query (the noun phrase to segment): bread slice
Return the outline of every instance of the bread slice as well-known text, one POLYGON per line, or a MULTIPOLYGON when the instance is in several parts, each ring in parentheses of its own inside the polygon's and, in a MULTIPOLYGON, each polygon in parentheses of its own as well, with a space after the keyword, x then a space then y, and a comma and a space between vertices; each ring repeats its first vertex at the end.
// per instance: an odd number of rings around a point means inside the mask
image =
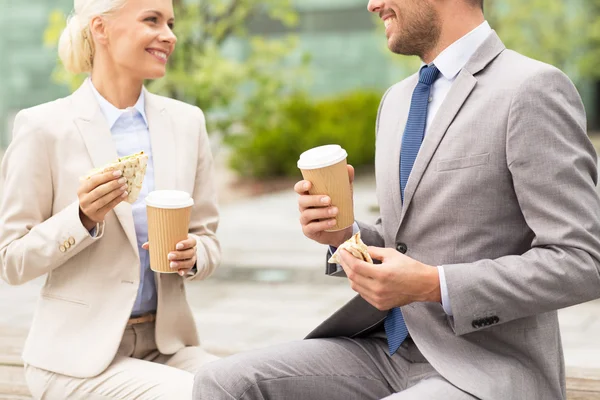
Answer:
POLYGON ((338 264, 341 262, 340 252, 342 248, 346 250, 355 257, 359 259, 367 262, 373 264, 373 261, 370 255, 369 255, 367 246, 362 241, 360 237, 360 232, 358 232, 348 240, 342 244, 330 258, 328 262, 338 264))
POLYGON ((100 168, 95 169, 89 172, 83 179, 89 179, 95 175, 107 172, 120 170, 122 172, 122 176, 127 179, 127 187, 128 196, 126 200, 128 203, 133 204, 137 199, 141 191, 146 171, 148 160, 148 155, 141 151, 140 152, 120 158, 100 168))

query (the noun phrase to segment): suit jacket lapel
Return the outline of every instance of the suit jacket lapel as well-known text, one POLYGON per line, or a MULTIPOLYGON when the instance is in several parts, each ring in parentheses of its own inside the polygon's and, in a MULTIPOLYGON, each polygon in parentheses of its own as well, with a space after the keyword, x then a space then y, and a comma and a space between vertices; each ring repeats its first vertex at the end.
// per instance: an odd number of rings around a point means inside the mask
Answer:
POLYGON ((173 128, 171 119, 160 99, 160 98, 146 91, 145 93, 146 105, 146 112, 148 120, 154 169, 155 190, 174 189, 178 187, 176 168, 177 164, 175 138, 173 134, 173 128))
POLYGON ((404 218, 406 211, 410 204, 416 189, 434 154, 454 118, 472 91, 476 84, 476 79, 467 72, 463 70, 459 74, 451 89, 434 119, 425 136, 407 183, 404 194, 404 201, 400 221, 404 218))
POLYGON ((427 132, 415 162, 405 189, 404 198, 400 220, 400 225, 404 218, 420 182, 432 158, 450 125, 477 84, 477 80, 474 75, 482 70, 505 49, 503 44, 495 32, 492 32, 461 71, 457 77, 427 132))
MULTIPOLYGON (((410 78, 411 82, 407 85, 410 89, 410 95, 402 97, 396 110, 399 114, 398 123, 393 135, 390 139, 385 142, 381 141, 382 145, 386 149, 392 149, 393 153, 391 164, 398 167, 389 169, 387 168, 382 168, 383 171, 388 171, 392 198, 395 205, 402 205, 400 182, 400 160, 402 141, 404 131, 407 121, 410 108, 412 93, 418 82, 418 75, 416 74, 410 78)), ((401 215, 401 207, 393 207, 397 220, 396 227, 399 224, 401 215)), ((389 153, 385 150, 381 154, 389 153)), ((387 162, 383 165, 388 165, 387 162)))
MULTIPOLYGON (((94 168, 99 168, 110 162, 118 158, 117 151, 106 120, 100 109, 92 91, 89 80, 86 80, 82 86, 72 95, 73 104, 78 110, 75 123, 84 142, 88 152, 94 168)), ((136 254, 138 254, 137 242, 131 204, 123 202, 115 207, 114 211, 124 230, 136 254)))

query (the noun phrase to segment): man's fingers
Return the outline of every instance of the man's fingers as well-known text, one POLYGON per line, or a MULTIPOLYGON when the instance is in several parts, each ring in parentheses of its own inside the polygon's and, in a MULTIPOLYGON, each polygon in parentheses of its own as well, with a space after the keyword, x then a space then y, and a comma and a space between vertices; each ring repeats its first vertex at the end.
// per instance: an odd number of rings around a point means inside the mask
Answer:
POLYGON ((338 209, 335 207, 325 207, 321 208, 306 209, 302 212, 300 217, 300 221, 302 225, 307 225, 313 221, 317 222, 320 220, 330 219, 336 217, 338 213, 338 209))
POLYGON ((336 224, 336 219, 329 219, 324 221, 312 222, 302 226, 303 232, 306 236, 311 237, 309 236, 317 234, 332 228, 336 224))
POLYGON ((317 208, 326 207, 331 204, 331 200, 329 196, 323 195, 303 195, 299 197, 298 204, 299 202, 299 208, 301 212, 309 208, 317 208))
POLYGON ((298 182, 297 182, 294 187, 294 191, 299 194, 302 195, 308 194, 308 192, 312 186, 311 182, 309 181, 303 180, 298 182))
POLYGON ((394 249, 386 248, 381 248, 377 247, 369 246, 368 251, 370 255, 373 259, 385 262, 386 258, 388 258, 398 252, 394 249))
POLYGON ((352 280, 359 280, 362 278, 369 280, 377 279, 380 274, 379 269, 372 264, 359 259, 354 256, 344 249, 342 249, 341 254, 342 262, 347 265, 352 272, 352 280))

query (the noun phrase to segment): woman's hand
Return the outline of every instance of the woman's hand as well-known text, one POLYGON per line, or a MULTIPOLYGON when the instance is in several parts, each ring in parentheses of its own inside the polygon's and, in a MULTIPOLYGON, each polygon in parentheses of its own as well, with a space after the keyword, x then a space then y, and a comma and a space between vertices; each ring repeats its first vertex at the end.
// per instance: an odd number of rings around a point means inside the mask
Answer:
MULTIPOLYGON (((179 242, 176 246, 176 251, 169 253, 168 258, 170 262, 170 267, 174 270, 176 270, 180 276, 185 276, 194 266, 197 260, 196 247, 197 243, 195 238, 189 235, 188 239, 179 242)), ((142 245, 142 249, 149 250, 149 243, 147 242, 142 245)))
POLYGON ((82 181, 77 192, 80 206, 80 218, 82 223, 88 231, 104 220, 106 214, 119 204, 122 201, 127 198, 127 190, 126 178, 121 178, 122 171, 111 171, 104 173, 95 175, 88 179, 82 181))

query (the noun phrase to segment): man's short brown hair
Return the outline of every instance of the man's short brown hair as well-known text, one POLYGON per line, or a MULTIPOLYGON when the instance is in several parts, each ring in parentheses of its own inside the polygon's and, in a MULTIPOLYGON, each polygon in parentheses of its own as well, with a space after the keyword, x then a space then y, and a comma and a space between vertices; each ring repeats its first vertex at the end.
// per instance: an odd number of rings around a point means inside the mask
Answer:
POLYGON ((484 0, 468 0, 468 2, 472 4, 474 6, 480 7, 483 11, 484 5, 484 0))

